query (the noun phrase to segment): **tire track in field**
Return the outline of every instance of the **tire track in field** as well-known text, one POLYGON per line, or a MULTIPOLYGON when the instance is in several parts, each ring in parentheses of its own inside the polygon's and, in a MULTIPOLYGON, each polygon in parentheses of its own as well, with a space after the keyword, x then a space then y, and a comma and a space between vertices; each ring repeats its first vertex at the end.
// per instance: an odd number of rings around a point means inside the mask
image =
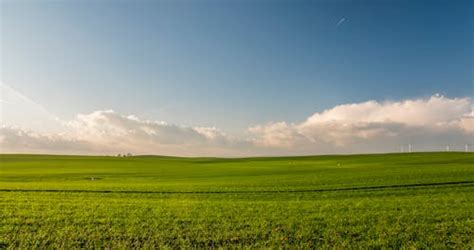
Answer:
POLYGON ((87 190, 73 189, 69 190, 53 189, 0 189, 0 192, 45 192, 58 193, 62 192, 67 193, 109 193, 132 194, 241 194, 250 193, 248 194, 257 193, 300 193, 323 192, 355 191, 360 190, 374 190, 397 189, 403 189, 425 187, 431 187, 454 186, 467 187, 474 186, 474 181, 459 181, 455 182, 427 183, 408 184, 388 185, 375 186, 357 187, 336 188, 322 189, 292 190, 258 190, 252 191, 252 190, 218 191, 151 191, 129 190, 87 190))

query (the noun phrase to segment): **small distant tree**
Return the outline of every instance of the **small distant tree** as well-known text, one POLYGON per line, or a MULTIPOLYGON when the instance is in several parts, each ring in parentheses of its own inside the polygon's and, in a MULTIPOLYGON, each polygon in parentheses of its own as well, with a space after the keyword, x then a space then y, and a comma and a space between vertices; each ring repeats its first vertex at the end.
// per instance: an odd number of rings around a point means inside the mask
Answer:
POLYGON ((116 156, 118 157, 121 157, 122 155, 120 153, 116 156))

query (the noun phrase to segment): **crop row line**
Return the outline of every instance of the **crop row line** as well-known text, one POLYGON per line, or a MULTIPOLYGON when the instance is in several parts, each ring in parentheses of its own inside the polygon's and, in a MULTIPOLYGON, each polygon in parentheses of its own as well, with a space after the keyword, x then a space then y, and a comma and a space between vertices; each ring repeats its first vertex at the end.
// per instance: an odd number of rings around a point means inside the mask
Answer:
POLYGON ((402 188, 432 187, 435 186, 474 186, 474 181, 458 181, 456 182, 428 183, 403 184, 395 185, 370 186, 360 187, 333 188, 327 189, 317 189, 295 190, 246 190, 224 191, 150 191, 128 190, 87 190, 73 189, 69 190, 65 189, 0 189, 0 192, 56 192, 79 193, 114 193, 137 194, 226 194, 257 193, 294 193, 317 192, 331 192, 346 191, 369 190, 397 189, 402 188))

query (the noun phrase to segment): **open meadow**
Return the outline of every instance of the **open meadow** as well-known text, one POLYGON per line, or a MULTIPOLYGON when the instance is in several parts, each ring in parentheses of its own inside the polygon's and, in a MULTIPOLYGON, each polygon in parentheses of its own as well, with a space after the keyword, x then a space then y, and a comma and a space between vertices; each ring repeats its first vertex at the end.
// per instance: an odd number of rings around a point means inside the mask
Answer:
POLYGON ((166 248, 187 247, 207 248, 230 247, 338 247, 364 248, 369 247, 474 248, 474 153, 447 153, 421 153, 326 156, 225 159, 219 158, 185 158, 156 156, 110 157, 38 155, 0 155, 0 248, 35 247, 162 247, 166 248))

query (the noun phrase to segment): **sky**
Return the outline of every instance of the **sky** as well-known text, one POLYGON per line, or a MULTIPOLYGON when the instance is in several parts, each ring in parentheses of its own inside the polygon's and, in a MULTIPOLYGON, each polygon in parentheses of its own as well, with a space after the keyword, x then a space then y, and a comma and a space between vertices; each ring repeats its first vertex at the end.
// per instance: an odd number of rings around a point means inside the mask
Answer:
POLYGON ((464 150, 466 145, 474 144, 473 103, 474 94, 473 69, 473 44, 474 6, 472 1, 384 0, 380 1, 348 0, 291 1, 287 0, 171 1, 79 1, 57 0, 21 1, 0 0, 0 102, 0 152, 106 154, 129 152, 136 154, 204 155, 223 156, 318 154, 337 153, 388 152, 404 150, 411 143, 416 150, 444 150, 448 143, 454 150, 464 150))

